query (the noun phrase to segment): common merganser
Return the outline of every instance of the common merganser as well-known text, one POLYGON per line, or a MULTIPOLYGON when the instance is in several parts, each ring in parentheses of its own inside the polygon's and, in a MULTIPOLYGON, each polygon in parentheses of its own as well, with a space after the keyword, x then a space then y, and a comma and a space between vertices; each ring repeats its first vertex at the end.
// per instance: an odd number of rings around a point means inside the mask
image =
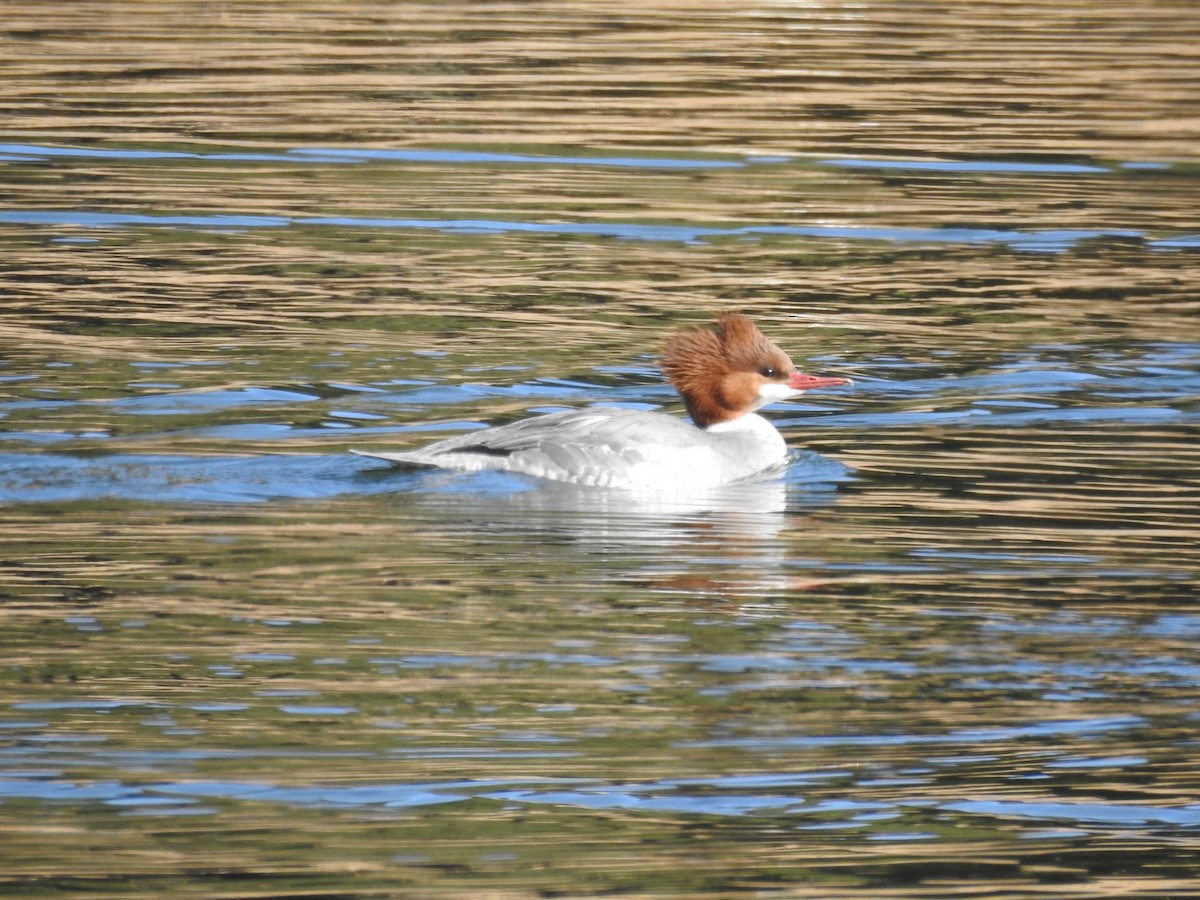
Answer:
POLYGON ((742 313, 724 313, 713 329, 684 330, 671 335, 664 344, 662 369, 683 400, 693 423, 658 412, 598 407, 551 413, 442 440, 417 450, 398 452, 351 452, 403 464, 467 471, 502 470, 572 484, 636 490, 669 491, 705 489, 753 478, 783 467, 788 449, 779 431, 755 410, 813 389, 851 383, 846 378, 810 376, 797 371, 789 357, 742 313))

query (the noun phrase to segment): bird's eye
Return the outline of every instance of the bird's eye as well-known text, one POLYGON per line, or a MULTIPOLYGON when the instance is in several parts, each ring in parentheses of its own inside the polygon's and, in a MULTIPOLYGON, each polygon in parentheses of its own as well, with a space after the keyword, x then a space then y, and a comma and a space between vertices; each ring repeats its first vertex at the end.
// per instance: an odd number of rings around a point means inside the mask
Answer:
POLYGON ((778 371, 770 366, 765 366, 759 369, 759 374, 765 378, 774 378, 778 376, 778 371))

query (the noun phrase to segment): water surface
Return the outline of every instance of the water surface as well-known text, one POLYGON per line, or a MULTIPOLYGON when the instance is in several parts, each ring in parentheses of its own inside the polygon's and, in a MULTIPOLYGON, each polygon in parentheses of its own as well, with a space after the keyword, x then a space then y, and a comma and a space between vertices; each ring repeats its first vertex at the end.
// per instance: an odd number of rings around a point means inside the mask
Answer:
POLYGON ((1009 897, 1184 896, 1197 878, 1200 619, 1195 603, 1200 514, 1200 345, 1196 18, 1188 3, 1013 2, 996 4, 519 4, 200 6, 90 4, 7 16, 0 161, 0 498, 3 508, 0 766, 0 885, 5 895, 430 896, 1009 897), (348 454, 350 448, 394 449, 529 414, 598 403, 682 412, 655 365, 662 333, 730 308, 750 313, 805 369, 855 378, 854 389, 813 393, 768 411, 796 451, 786 477, 683 501, 539 486, 506 476, 403 471, 348 454))

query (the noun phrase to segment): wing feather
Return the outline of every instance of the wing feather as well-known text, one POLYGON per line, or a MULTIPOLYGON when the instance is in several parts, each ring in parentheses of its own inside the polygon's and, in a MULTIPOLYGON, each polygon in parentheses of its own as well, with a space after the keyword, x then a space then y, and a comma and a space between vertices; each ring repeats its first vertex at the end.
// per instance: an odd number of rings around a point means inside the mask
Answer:
POLYGON ((631 474, 640 465, 678 450, 695 448, 699 429, 685 421, 656 412, 600 407, 548 414, 485 430, 452 437, 413 451, 391 452, 355 452, 401 464, 417 466, 433 466, 470 471, 500 469, 582 484, 615 486, 635 480, 631 474))

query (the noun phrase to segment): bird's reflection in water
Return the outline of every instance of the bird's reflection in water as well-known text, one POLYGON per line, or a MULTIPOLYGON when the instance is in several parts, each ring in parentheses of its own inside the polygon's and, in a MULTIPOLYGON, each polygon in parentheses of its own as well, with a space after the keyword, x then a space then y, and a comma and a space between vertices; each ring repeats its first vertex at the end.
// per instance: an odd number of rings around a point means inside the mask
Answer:
POLYGON ((436 527, 448 527, 468 542, 468 534, 515 546, 511 552, 541 558, 534 549, 567 545, 588 554, 610 554, 617 567, 629 575, 632 564, 640 576, 669 587, 680 572, 689 571, 693 586, 704 587, 719 583, 739 594, 778 589, 794 578, 790 563, 795 555, 786 537, 813 508, 836 502, 836 483, 850 479, 850 470, 839 462, 805 450, 793 455, 787 470, 757 481, 731 485, 686 495, 591 488, 534 480, 505 473, 407 472, 412 481, 408 499, 423 518, 436 527))

